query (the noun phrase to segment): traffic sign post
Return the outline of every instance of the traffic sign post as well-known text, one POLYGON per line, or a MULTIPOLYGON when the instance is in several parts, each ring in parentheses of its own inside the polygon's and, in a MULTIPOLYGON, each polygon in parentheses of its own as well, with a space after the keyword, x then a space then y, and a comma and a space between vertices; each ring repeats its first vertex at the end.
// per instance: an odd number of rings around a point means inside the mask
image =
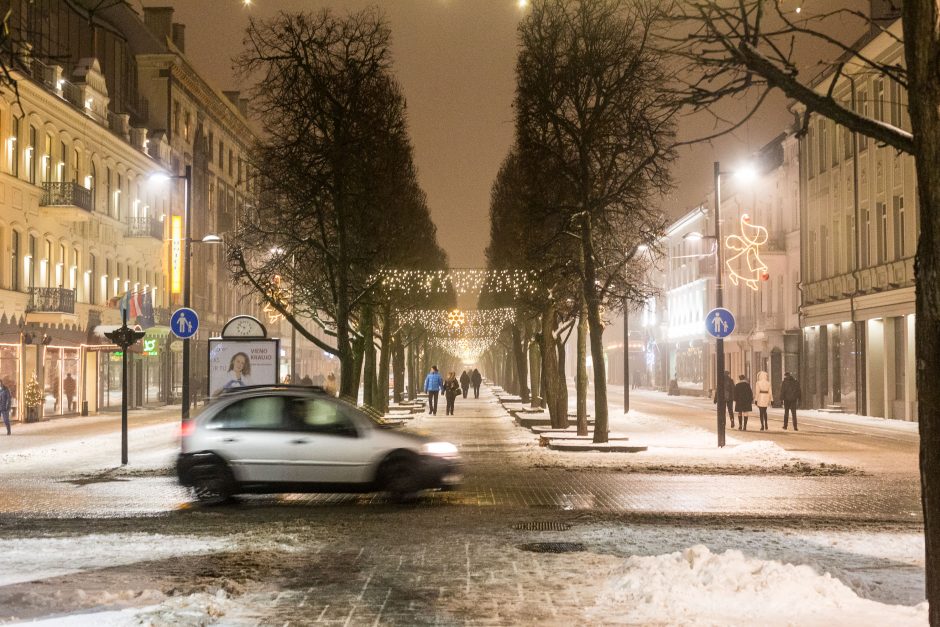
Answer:
POLYGON ((735 325, 735 320, 733 315, 728 309, 722 308, 714 308, 706 315, 705 322, 706 332, 716 338, 722 339, 727 337, 734 331, 735 325))
POLYGON ((128 387, 127 358, 128 348, 142 339, 146 333, 142 331, 137 331, 127 326, 127 309, 123 308, 122 313, 123 325, 113 331, 105 333, 106 337, 122 349, 122 395, 121 416, 122 444, 121 453, 123 466, 128 463, 128 387))
POLYGON ((194 336, 198 330, 199 324, 198 314, 192 309, 183 307, 178 309, 172 314, 170 324, 171 330, 176 337, 186 340, 194 336))

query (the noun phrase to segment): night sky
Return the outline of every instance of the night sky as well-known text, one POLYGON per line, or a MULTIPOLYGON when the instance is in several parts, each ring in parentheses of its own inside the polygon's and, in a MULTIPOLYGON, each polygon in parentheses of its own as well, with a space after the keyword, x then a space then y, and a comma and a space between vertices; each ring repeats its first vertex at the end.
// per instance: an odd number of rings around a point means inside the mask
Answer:
MULTIPOLYGON (((231 58, 241 50, 243 32, 249 17, 270 18, 278 11, 314 11, 328 6, 339 14, 377 5, 384 11, 392 27, 394 68, 407 99, 409 119, 419 173, 439 235, 439 241, 448 254, 451 267, 482 267, 485 263, 484 251, 489 237, 488 214, 490 187, 512 140, 516 27, 524 12, 515 0, 332 0, 256 0, 246 9, 240 0, 142 0, 145 6, 175 6, 174 20, 186 24, 186 55, 211 83, 220 90, 239 89, 231 68, 231 58)), ((708 193, 715 155, 733 164, 777 135, 790 119, 781 98, 767 115, 753 121, 731 138, 685 150, 675 168, 676 190, 658 203, 673 217, 698 204, 708 193)), ((709 131, 683 124, 684 132, 709 131)))

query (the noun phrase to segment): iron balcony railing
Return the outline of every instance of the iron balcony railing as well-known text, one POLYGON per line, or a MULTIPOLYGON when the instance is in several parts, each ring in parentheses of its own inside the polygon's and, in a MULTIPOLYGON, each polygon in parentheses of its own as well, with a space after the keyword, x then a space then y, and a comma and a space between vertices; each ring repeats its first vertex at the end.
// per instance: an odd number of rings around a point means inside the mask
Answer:
POLYGON ((151 237, 159 240, 163 240, 163 223, 157 218, 150 216, 142 217, 129 217, 127 223, 127 237, 151 237))
POLYGON ((52 312, 73 314, 75 307, 75 290, 63 288, 42 288, 30 287, 28 291, 29 298, 26 309, 27 313, 34 312, 52 312))
POLYGON ((75 182, 46 182, 42 184, 43 190, 43 194, 40 202, 40 206, 48 207, 61 206, 72 206, 80 208, 88 212, 93 212, 93 207, 91 190, 83 187, 75 182))

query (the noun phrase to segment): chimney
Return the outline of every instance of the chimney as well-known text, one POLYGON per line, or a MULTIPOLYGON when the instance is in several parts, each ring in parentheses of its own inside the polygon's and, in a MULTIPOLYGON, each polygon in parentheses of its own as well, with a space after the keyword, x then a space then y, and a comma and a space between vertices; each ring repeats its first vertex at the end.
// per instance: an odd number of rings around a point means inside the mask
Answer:
POLYGON ((185 53, 185 25, 180 23, 172 23, 172 39, 173 43, 180 52, 185 53))
POLYGON ((161 42, 171 37, 172 31, 172 18, 174 10, 173 7, 144 7, 144 22, 147 27, 161 42))

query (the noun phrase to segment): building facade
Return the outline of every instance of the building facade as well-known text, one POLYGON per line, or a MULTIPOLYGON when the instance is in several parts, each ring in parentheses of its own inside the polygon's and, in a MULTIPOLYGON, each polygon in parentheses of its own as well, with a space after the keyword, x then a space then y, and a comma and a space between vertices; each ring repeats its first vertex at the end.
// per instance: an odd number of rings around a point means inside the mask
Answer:
MULTIPOLYGON (((802 378, 805 402, 811 406, 858 414, 906 420, 917 419, 914 352, 915 305, 914 260, 919 232, 914 159, 813 114, 801 146, 801 196, 804 222, 803 243, 802 327, 805 359, 802 378)), ((910 131, 904 87, 884 75, 870 73, 848 59, 832 91, 835 97, 863 115, 910 131)), ((889 32, 869 37, 859 52, 884 64, 904 66, 900 20, 887 27, 889 32)), ((815 88, 824 93, 830 89, 833 76, 824 76, 815 88)))

